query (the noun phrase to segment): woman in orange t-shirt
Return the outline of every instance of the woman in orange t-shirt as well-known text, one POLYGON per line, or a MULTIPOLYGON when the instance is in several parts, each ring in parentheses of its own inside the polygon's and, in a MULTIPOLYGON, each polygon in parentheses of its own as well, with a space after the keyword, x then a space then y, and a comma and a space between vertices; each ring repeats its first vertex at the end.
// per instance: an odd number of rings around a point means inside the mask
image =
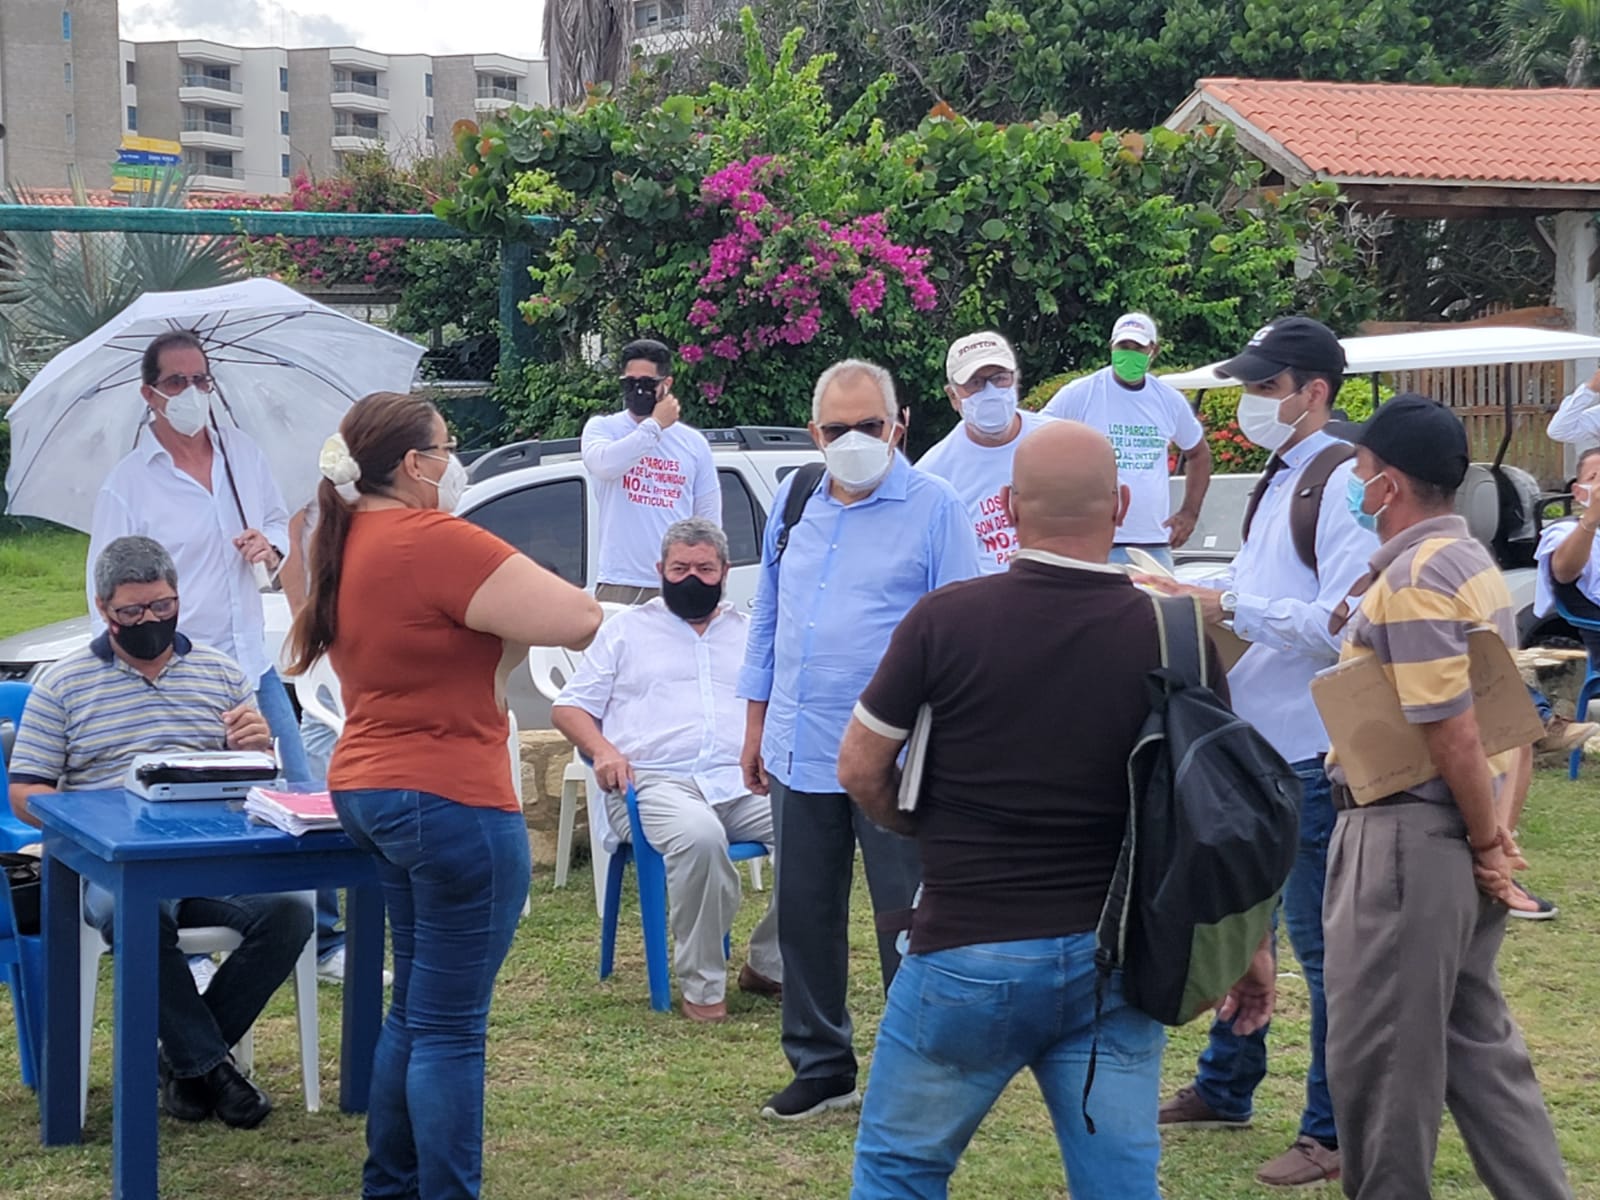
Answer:
POLYGON ((431 404, 409 396, 378 392, 353 405, 321 454, 320 519, 312 542, 309 597, 292 630, 296 672, 326 654, 339 678, 348 719, 329 768, 329 787, 345 832, 376 857, 391 925, 395 972, 392 1002, 375 1054, 363 1191, 370 1196, 477 1197, 480 1188, 486 1028, 494 978, 509 948, 530 884, 529 842, 512 781, 503 693, 505 676, 531 644, 586 648, 602 621, 599 604, 493 535, 451 514, 466 481, 443 420, 431 404))

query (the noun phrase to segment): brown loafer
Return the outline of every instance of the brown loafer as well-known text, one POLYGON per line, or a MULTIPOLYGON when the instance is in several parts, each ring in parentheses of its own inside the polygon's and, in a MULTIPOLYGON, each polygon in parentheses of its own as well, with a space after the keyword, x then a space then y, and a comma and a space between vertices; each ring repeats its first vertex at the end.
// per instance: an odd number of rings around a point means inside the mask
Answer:
POLYGON ((684 1000, 681 1005, 683 1013, 689 1020, 699 1023, 717 1023, 725 1020, 727 1016, 726 1004, 722 1002, 706 1005, 697 1004, 684 1000))
POLYGON ((1301 1135, 1288 1151, 1263 1165, 1255 1176, 1258 1181, 1267 1186, 1287 1188, 1308 1187, 1340 1179, 1341 1161, 1339 1151, 1329 1149, 1313 1138, 1301 1135))
POLYGON ((775 999, 781 999, 782 991, 782 984, 756 971, 747 963, 740 970, 737 981, 738 989, 744 992, 775 999))

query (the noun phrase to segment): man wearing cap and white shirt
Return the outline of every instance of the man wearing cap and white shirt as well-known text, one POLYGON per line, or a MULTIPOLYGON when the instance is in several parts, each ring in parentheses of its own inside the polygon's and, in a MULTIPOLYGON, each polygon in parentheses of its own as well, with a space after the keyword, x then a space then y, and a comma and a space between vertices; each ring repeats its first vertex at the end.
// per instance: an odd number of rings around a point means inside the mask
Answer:
POLYGON ((1018 445, 1029 432, 1051 419, 1041 414, 1018 410, 1020 377, 1011 343, 997 332, 985 331, 958 339, 948 348, 946 392, 954 409, 963 417, 961 423, 918 460, 917 469, 946 480, 954 487, 970 515, 977 541, 980 571, 984 574, 1002 573, 1018 548, 1001 492, 1011 483, 1012 464, 1018 445))
MULTIPOLYGON (((1351 519, 1344 500, 1353 469, 1354 450, 1325 431, 1346 364, 1343 348, 1331 330, 1310 318, 1290 317, 1269 325, 1219 371, 1245 385, 1238 416, 1243 433, 1273 454, 1247 509, 1244 541, 1227 574, 1213 590, 1147 580, 1163 590, 1197 595, 1211 622, 1233 621, 1233 631, 1251 645, 1227 675, 1233 706, 1294 766, 1303 786, 1299 851, 1283 893, 1283 919, 1306 982, 1311 1012, 1311 1054, 1298 1137, 1290 1149, 1262 1166, 1256 1179, 1273 1186, 1304 1186, 1339 1177, 1340 1155, 1324 1057, 1327 1018, 1324 998, 1322 909, 1327 853, 1334 817, 1324 760, 1330 743, 1308 689, 1313 675, 1338 661, 1339 643, 1328 622, 1379 547, 1376 536, 1351 519)), ((1253 1095, 1267 1071, 1266 1027, 1246 1037, 1217 1020, 1192 1084, 1161 1106, 1161 1125, 1197 1129, 1236 1128, 1251 1124, 1253 1095)))
POLYGON ((1600 369, 1585 382, 1580 384, 1574 392, 1564 399, 1548 425, 1548 436, 1558 442, 1585 447, 1600 444, 1600 369))
POLYGON ((1184 396, 1148 372, 1159 350, 1157 326, 1149 315, 1132 311, 1118 318, 1111 333, 1111 365, 1065 385, 1043 409, 1046 416, 1080 421, 1102 431, 1116 451, 1120 483, 1130 488, 1131 501, 1109 561, 1128 563, 1127 546, 1141 549, 1169 567, 1172 562, 1170 549, 1183 546, 1194 529, 1212 472, 1212 455, 1202 427, 1184 396), (1184 502, 1177 513, 1170 513, 1168 448, 1175 443, 1182 452, 1186 481, 1184 502))
POLYGON ((707 439, 679 419, 679 402, 672 393, 671 354, 667 346, 650 338, 629 342, 620 352, 623 410, 591 418, 584 426, 581 441, 582 462, 596 489, 599 518, 598 600, 634 605, 659 597, 658 553, 663 535, 675 521, 699 516, 721 526, 722 512, 720 483, 707 439))

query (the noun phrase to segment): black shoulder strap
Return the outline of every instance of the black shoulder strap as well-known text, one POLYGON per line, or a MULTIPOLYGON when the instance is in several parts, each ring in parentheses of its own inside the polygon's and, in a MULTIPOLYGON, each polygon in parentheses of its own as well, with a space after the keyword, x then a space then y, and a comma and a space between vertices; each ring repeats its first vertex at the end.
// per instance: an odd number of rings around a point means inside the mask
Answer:
POLYGON ((820 482, 825 470, 825 464, 817 462, 803 464, 794 472, 791 488, 786 498, 777 539, 774 563, 780 562, 788 543, 790 531, 800 520, 806 505, 820 482))
POLYGON ((1188 686, 1209 686, 1206 638, 1201 611, 1197 602, 1188 596, 1152 596, 1155 606, 1162 666, 1177 676, 1188 686))
POLYGON ((1343 463, 1354 457, 1356 448, 1348 443, 1340 442, 1325 448, 1314 457, 1302 473, 1291 501, 1290 512, 1291 535, 1298 557, 1315 575, 1318 571, 1316 535, 1323 494, 1332 473, 1343 463))

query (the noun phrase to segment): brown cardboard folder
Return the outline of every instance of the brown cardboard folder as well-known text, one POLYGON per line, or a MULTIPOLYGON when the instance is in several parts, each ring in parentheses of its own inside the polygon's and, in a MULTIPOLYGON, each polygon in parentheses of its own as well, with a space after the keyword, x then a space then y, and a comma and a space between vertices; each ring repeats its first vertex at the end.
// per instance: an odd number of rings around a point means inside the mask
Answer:
MULTIPOLYGON (((1396 690, 1374 656, 1366 655, 1341 663, 1318 674, 1309 685, 1347 784, 1359 805, 1407 790, 1437 777, 1421 728, 1404 720, 1396 690)), ((1490 756, 1534 743, 1545 733, 1508 648, 1494 631, 1485 627, 1469 634, 1470 678, 1484 752, 1490 756)))

